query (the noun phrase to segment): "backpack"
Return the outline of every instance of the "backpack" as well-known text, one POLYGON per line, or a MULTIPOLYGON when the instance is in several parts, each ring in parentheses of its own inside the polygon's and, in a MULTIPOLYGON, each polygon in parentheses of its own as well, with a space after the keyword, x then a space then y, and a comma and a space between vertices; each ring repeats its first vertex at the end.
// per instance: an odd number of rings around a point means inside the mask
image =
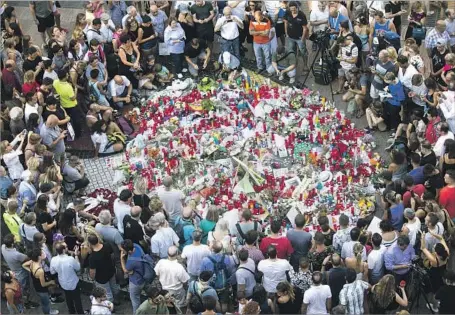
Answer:
POLYGON ((327 85, 329 84, 337 77, 338 69, 337 63, 330 57, 327 57, 323 59, 321 58, 318 62, 314 63, 313 70, 313 74, 315 79, 315 83, 322 85, 327 85))
POLYGON ((25 252, 24 253, 34 248, 34 243, 33 242, 28 240, 26 236, 25 229, 25 224, 22 224, 20 228, 21 228, 21 238, 23 246, 23 247, 25 250, 25 252))
POLYGON ((205 309, 203 305, 202 298, 203 293, 210 289, 210 287, 208 287, 203 290, 202 290, 200 296, 196 291, 196 281, 194 281, 193 284, 193 289, 194 293, 191 298, 188 305, 192 313, 197 314, 205 311, 205 309))
POLYGON ((246 270, 253 274, 255 279, 256 283, 261 284, 262 282, 263 277, 263 273, 261 271, 257 270, 257 265, 254 272, 251 270, 247 268, 243 267, 238 267, 238 269, 236 270, 242 269, 246 270))
MULTIPOLYGON (((246 236, 242 230, 239 222, 238 224, 237 222, 236 227, 236 228, 238 232, 242 239, 240 240, 239 241, 240 245, 244 245, 245 244, 245 240, 246 236)), ((254 225, 253 230, 257 230, 257 221, 254 221, 254 225)))
POLYGON ((117 118, 117 123, 120 128, 124 134, 129 136, 134 134, 135 132, 134 127, 130 120, 125 117, 123 115, 117 118))
POLYGON ((221 257, 220 261, 217 262, 214 258, 209 256, 207 257, 212 263, 214 267, 214 271, 212 281, 213 286, 212 287, 216 290, 220 290, 226 288, 228 284, 227 267, 225 263, 225 259, 226 255, 224 253, 221 257))
POLYGON ((183 220, 182 218, 178 218, 178 219, 175 226, 174 225, 174 230, 179 238, 179 242, 180 244, 184 244, 186 241, 184 235, 184 231, 186 226, 191 226, 193 225, 191 221, 183 220))
POLYGON ((145 280, 145 282, 149 284, 152 283, 156 276, 156 274, 154 268, 154 262, 152 258, 149 254, 143 254, 140 258, 138 257, 130 257, 128 258, 129 260, 142 262, 144 267, 144 273, 142 274, 138 272, 141 277, 145 280))

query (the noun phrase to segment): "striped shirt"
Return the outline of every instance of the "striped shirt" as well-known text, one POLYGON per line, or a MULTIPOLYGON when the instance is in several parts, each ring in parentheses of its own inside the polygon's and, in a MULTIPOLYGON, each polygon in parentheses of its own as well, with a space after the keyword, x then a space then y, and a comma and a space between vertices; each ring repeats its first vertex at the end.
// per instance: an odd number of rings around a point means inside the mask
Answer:
POLYGON ((363 304, 364 300, 364 292, 369 288, 369 284, 362 280, 355 280, 354 282, 349 284, 345 284, 339 295, 339 300, 341 305, 347 307, 347 314, 363 314, 364 312, 363 304))

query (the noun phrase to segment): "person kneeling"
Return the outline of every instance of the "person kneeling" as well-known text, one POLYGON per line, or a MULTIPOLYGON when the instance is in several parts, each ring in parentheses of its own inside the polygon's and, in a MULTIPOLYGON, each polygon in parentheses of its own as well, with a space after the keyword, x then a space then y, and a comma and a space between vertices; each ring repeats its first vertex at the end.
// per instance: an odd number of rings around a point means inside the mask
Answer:
POLYGON ((199 59, 203 61, 202 69, 206 69, 207 66, 210 59, 211 52, 205 41, 201 41, 197 38, 193 38, 185 47, 185 58, 188 64, 188 68, 190 73, 193 77, 197 77, 199 69, 198 63, 199 59))
POLYGON ((272 64, 267 70, 270 75, 276 73, 279 77, 279 81, 284 80, 285 73, 290 79, 289 83, 292 84, 295 82, 296 70, 296 56, 294 51, 286 52, 285 47, 281 46, 277 50, 277 52, 272 54, 272 64))
POLYGON ((219 62, 221 63, 222 67, 219 77, 226 79, 230 82, 232 82, 237 76, 237 74, 240 75, 240 71, 236 71, 240 68, 240 60, 229 52, 225 51, 219 58, 219 62))
POLYGON ((375 129, 377 128, 381 131, 385 131, 386 127, 385 123, 384 125, 383 110, 384 110, 382 102, 378 101, 374 101, 366 110, 366 116, 368 124, 366 131, 370 132, 375 129))
POLYGON ((85 189, 89 184, 90 182, 86 175, 85 167, 80 161, 78 157, 72 154, 68 159, 64 165, 62 170, 63 180, 64 187, 67 192, 72 193, 76 192, 80 196, 85 194, 85 189))
POLYGON ((113 133, 108 136, 106 133, 107 127, 105 121, 99 119, 92 127, 92 133, 91 138, 95 147, 95 157, 98 157, 101 153, 101 155, 113 153, 122 151, 124 147, 125 140, 125 136, 119 133, 113 133))
POLYGON ((154 67, 156 79, 162 86, 166 85, 166 84, 171 82, 174 76, 175 75, 171 74, 169 70, 164 66, 159 63, 156 63, 154 67))

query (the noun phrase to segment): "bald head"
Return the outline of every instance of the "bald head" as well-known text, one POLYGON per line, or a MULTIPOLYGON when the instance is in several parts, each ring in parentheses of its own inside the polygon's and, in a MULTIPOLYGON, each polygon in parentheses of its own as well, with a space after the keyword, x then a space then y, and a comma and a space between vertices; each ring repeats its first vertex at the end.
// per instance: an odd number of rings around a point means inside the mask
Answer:
POLYGON ((54 115, 50 115, 47 119, 46 122, 46 126, 51 127, 51 128, 57 126, 59 121, 58 117, 54 115))
POLYGON ((227 6, 223 9, 223 12, 224 16, 228 17, 231 16, 232 12, 232 11, 231 7, 227 6))
POLYGON ((329 12, 330 16, 335 17, 338 15, 338 9, 335 7, 330 7, 330 8, 329 12))
POLYGON ((340 266, 341 262, 341 258, 340 255, 339 255, 335 253, 335 254, 332 255, 332 262, 333 266, 340 266))
POLYGON ((158 12, 158 8, 157 5, 154 4, 150 6, 150 11, 153 15, 153 13, 157 13, 158 12))
POLYGON ((176 257, 178 254, 178 248, 175 246, 171 246, 170 248, 169 246, 168 253, 168 258, 171 259, 176 258, 176 257))
POLYGON ((123 79, 120 75, 116 75, 115 77, 114 75, 114 80, 116 84, 121 85, 123 84, 123 79))
POLYGON ((189 207, 184 207, 183 212, 182 211, 183 218, 188 219, 190 219, 192 216, 192 209, 189 207))
POLYGON ((439 33, 443 33, 446 29, 446 22, 443 20, 438 20, 436 23, 435 27, 436 29, 439 33))
POLYGON ((140 206, 134 206, 133 208, 132 206, 130 213, 131 211, 131 216, 134 218, 139 218, 141 214, 142 210, 140 206))
POLYGON ((127 9, 127 13, 131 16, 135 17, 137 15, 137 11, 135 7, 133 6, 129 6, 127 9))

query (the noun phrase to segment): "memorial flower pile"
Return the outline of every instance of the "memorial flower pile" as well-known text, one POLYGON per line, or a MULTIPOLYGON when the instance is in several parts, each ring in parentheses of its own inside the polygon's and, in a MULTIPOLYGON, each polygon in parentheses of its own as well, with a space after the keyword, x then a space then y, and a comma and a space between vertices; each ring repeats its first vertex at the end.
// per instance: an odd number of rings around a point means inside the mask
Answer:
POLYGON ((165 176, 172 175, 176 186, 190 196, 201 196, 200 212, 212 203, 226 210, 249 208, 257 216, 264 218, 268 215, 285 217, 295 211, 310 214, 322 211, 335 215, 346 211, 354 217, 371 210, 371 200, 359 197, 371 186, 368 179, 381 169, 380 155, 374 153, 370 144, 363 142, 364 132, 355 128, 353 123, 339 110, 316 91, 257 84, 247 77, 228 87, 220 81, 203 91, 190 87, 185 91, 166 91, 157 93, 145 101, 141 109, 134 114, 139 126, 139 134, 128 146, 124 156, 111 158, 107 164, 122 174, 122 181, 130 185, 138 175, 146 178, 149 190, 153 190, 160 186, 165 176))

